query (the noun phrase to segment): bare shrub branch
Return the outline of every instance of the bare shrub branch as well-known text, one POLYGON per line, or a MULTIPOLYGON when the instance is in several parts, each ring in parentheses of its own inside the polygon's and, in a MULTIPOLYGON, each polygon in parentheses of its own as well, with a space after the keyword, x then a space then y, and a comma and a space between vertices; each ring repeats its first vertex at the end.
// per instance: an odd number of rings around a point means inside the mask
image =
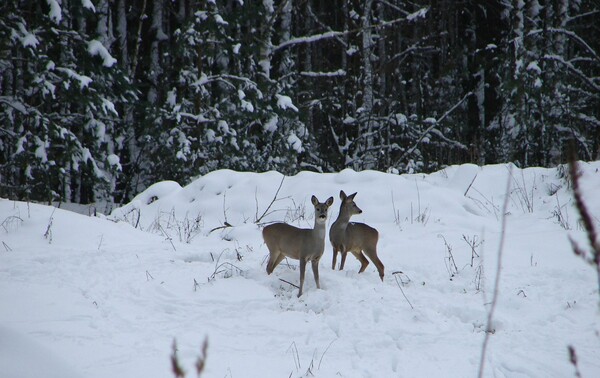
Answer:
POLYGON ((258 201, 257 204, 257 210, 255 220, 255 222, 253 223, 257 224, 261 223, 262 219, 266 216, 270 214, 269 211, 272 206, 278 199, 278 195, 285 179, 285 176, 283 176, 273 198, 267 207, 262 214, 262 215, 258 216, 258 201))
POLYGON ((576 207, 580 215, 583 226, 591 249, 588 251, 580 247, 570 235, 569 237, 574 253, 596 269, 598 277, 598 282, 599 294, 600 296, 600 242, 597 231, 594 224, 593 219, 583 199, 583 197, 579 182, 581 175, 578 165, 572 152, 569 160, 570 174, 572 182, 572 186, 576 207))

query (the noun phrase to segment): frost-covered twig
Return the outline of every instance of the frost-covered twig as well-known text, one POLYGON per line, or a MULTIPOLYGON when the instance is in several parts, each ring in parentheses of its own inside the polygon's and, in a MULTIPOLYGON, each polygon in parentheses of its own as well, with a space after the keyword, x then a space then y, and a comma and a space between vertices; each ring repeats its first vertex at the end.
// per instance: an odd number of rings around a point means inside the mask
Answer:
POLYGON ((497 258, 497 266, 494 287, 491 305, 488 315, 481 355, 479 367, 478 378, 482 378, 484 370, 486 353, 490 335, 493 331, 492 327, 493 317, 495 310, 499 293, 500 274, 502 269, 502 257, 505 239, 506 225, 508 202, 511 183, 510 179, 511 175, 509 173, 509 177, 507 180, 506 193, 503 205, 501 217, 501 230, 497 258))
POLYGON ((17 222, 17 225, 20 221, 21 225, 24 222, 23 219, 17 216, 11 215, 13 216, 8 216, 8 217, 4 219, 0 225, 8 234, 9 230, 9 226, 14 223, 17 222))
POLYGON ((443 238, 444 242, 448 255, 449 256, 444 258, 445 264, 451 281, 454 276, 458 274, 458 269, 452 253, 452 246, 450 246, 444 236, 440 234, 438 234, 438 238, 443 238))
POLYGON ((51 245, 52 241, 52 233, 53 217, 56 207, 53 210, 51 215, 49 221, 46 231, 44 234, 44 238, 46 238, 51 245))

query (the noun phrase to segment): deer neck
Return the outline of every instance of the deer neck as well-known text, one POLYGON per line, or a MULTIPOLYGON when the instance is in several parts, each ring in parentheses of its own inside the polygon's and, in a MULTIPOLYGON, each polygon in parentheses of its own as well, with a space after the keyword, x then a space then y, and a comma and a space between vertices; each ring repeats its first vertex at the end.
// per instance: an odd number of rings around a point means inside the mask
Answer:
POLYGON ((322 238, 324 239, 326 228, 326 224, 325 220, 321 221, 316 217, 315 216, 315 221, 313 229, 314 233, 314 235, 318 238, 322 238))
POLYGON ((346 228, 350 221, 351 215, 343 208, 342 208, 339 213, 338 217, 332 226, 337 229, 346 229, 346 228))

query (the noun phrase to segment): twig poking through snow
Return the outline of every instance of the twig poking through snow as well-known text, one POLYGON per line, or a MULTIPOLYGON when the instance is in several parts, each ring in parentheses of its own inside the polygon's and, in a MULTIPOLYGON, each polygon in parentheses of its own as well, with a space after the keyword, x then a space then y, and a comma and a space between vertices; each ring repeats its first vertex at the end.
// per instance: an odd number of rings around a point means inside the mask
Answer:
POLYGON ((400 289, 402 294, 411 308, 411 309, 415 310, 413 306, 407 297, 402 288, 403 281, 401 285, 401 283, 398 279, 398 275, 400 275, 404 274, 404 273, 400 271, 397 271, 392 273, 396 281, 398 286, 400 289))
MULTIPOLYGON (((285 177, 284 175, 281 180, 278 188, 273 198, 270 203, 260 217, 256 216, 255 224, 259 224, 263 218, 267 215, 268 215, 268 212, 273 204, 277 199, 280 190, 283 184, 285 177)), ((256 214, 257 215, 258 215, 258 210, 256 214)), ((257 211, 258 209, 258 204, 257 206, 257 211)))
POLYGON ((53 210, 49 220, 49 224, 48 225, 45 234, 44 232, 44 236, 48 241, 50 245, 52 242, 52 230, 51 230, 53 222, 53 216, 56 209, 56 206, 53 210))

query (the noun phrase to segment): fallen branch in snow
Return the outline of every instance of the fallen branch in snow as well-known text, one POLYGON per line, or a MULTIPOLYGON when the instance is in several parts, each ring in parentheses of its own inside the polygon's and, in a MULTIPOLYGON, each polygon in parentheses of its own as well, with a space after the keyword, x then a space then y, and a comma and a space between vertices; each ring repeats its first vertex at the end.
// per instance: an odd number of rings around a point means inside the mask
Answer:
POLYGON ((214 231, 221 229, 230 228, 228 227, 233 227, 232 225, 227 222, 224 222, 224 225, 220 226, 214 228, 209 231, 209 234, 213 232, 214 231))
POLYGON ((279 278, 279 280, 288 284, 298 289, 300 289, 300 287, 286 280, 279 278))
MULTIPOLYGON (((499 291, 500 274, 502 267, 502 257, 505 239, 506 223, 506 219, 511 183, 511 172, 509 172, 509 176, 507 183, 501 217, 501 230, 498 251, 498 258, 493 295, 490 309, 488 315, 481 355, 479 369, 478 378, 482 378, 485 364, 485 360, 490 334, 494 333, 492 327, 493 317, 497 302, 499 291)), ((510 169, 512 170, 512 165, 510 169)))

